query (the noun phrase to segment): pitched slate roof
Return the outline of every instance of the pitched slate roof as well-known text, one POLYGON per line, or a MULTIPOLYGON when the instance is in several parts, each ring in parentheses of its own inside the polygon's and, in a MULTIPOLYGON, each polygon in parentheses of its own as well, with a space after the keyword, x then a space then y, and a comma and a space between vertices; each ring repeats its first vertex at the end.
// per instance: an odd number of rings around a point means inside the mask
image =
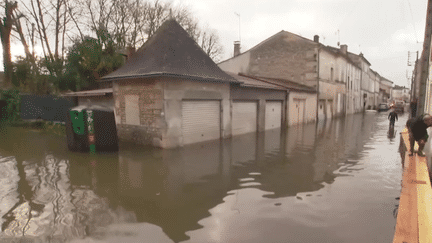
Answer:
POLYGON ((254 79, 271 84, 283 87, 291 91, 305 92, 308 93, 316 93, 316 92, 315 88, 314 88, 291 81, 286 79, 272 78, 257 76, 246 75, 239 72, 239 76, 246 77, 254 79))
POLYGON ((260 81, 260 80, 245 76, 241 76, 238 74, 230 72, 225 72, 228 74, 233 77, 237 80, 241 82, 240 86, 243 87, 263 88, 264 89, 282 90, 286 90, 288 89, 280 85, 274 84, 268 82, 260 81))
POLYGON ((132 55, 125 65, 112 73, 102 77, 102 81, 114 81, 129 78, 135 78, 168 76, 209 81, 230 82, 238 83, 238 81, 221 70, 205 52, 201 48, 175 20, 171 19, 163 23, 162 25, 148 41, 132 55))

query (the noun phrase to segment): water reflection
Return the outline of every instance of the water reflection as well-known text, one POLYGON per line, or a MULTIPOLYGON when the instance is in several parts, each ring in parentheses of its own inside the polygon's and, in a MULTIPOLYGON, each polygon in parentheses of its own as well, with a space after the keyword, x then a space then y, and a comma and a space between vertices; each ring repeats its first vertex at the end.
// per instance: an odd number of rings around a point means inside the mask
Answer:
MULTIPOLYGON (((360 114, 321 123, 295 126, 282 131, 277 129, 263 133, 249 134, 222 141, 197 144, 175 149, 165 150, 121 144, 119 152, 89 156, 85 154, 67 152, 65 138, 14 129, 2 131, 5 138, 0 141, 1 197, 0 209, 2 229, 1 238, 29 236, 67 241, 73 239, 115 237, 106 230, 115 225, 117 229, 137 229, 135 236, 152 229, 159 239, 169 239, 178 242, 190 239, 190 232, 209 227, 203 220, 212 218, 211 238, 216 242, 224 242, 218 234, 225 230, 222 222, 226 217, 253 209, 260 216, 260 210, 273 211, 275 206, 286 209, 288 204, 276 199, 287 199, 301 201, 326 185, 332 184, 339 176, 351 176, 356 171, 363 169, 360 162, 366 150, 370 149, 371 137, 376 122, 375 117, 365 114, 360 114)), ((123 237, 133 237, 123 232, 123 237)), ((253 222, 253 213, 248 220, 253 222)))
POLYGON ((395 137, 396 133, 396 132, 394 128, 394 126, 390 126, 388 131, 387 134, 387 135, 391 142, 395 137))

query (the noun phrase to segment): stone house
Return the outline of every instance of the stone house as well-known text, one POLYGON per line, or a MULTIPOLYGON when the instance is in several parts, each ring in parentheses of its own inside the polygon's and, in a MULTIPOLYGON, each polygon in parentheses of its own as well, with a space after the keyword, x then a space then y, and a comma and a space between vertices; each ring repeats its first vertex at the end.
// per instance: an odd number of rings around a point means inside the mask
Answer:
POLYGON ((380 81, 379 88, 379 103, 389 103, 392 97, 391 98, 393 86, 393 82, 383 77, 382 76, 380 81))
POLYGON ((372 95, 372 108, 375 109, 376 109, 379 103, 379 85, 381 78, 381 76, 375 71, 369 68, 370 74, 369 74, 371 82, 370 83, 371 87, 370 88, 372 95))
MULTIPOLYGON (((341 45, 341 51, 335 51, 334 49, 319 43, 319 37, 315 36, 313 41, 286 31, 282 31, 267 39, 245 52, 241 53, 235 50, 235 56, 218 64, 221 69, 228 72, 238 73, 242 73, 246 75, 257 76, 288 80, 317 89, 318 90, 317 115, 318 119, 331 118, 335 116, 343 116, 346 112, 346 104, 347 76, 347 64, 351 65, 349 70, 356 69, 352 73, 350 78, 355 81, 356 88, 359 84, 359 76, 358 65, 349 58, 346 52, 346 45, 341 45)), ((239 44, 235 43, 235 49, 239 49, 239 44)), ((353 94, 351 98, 355 100, 357 96, 353 94)), ((354 83, 352 87, 354 91, 354 83)))
MULTIPOLYGON (((341 45, 340 48, 336 48, 328 46, 326 48, 338 54, 337 58, 336 63, 333 68, 336 75, 335 79, 345 85, 345 90, 344 94, 337 94, 340 95, 344 95, 344 99, 337 99, 340 101, 345 101, 344 107, 345 111, 345 114, 353 114, 362 111, 360 95, 361 83, 361 69, 357 63, 356 63, 350 58, 347 45, 341 45)), ((339 109, 341 109, 342 105, 338 105, 339 109)))
POLYGON ((365 58, 363 54, 361 53, 357 55, 358 54, 349 53, 348 51, 348 55, 350 59, 359 66, 361 70, 360 87, 360 97, 361 101, 360 102, 362 109, 363 110, 368 109, 368 107, 373 107, 375 98, 374 95, 373 83, 371 80, 370 76, 370 72, 369 70, 371 65, 369 61, 365 58))
POLYGON ((119 139, 125 141, 132 141, 139 144, 147 144, 164 148, 175 147, 197 142, 230 137, 231 133, 230 84, 239 82, 221 70, 202 50, 179 24, 174 20, 167 20, 150 39, 129 58, 125 65, 109 75, 102 77, 101 82, 112 82, 116 122, 119 139))

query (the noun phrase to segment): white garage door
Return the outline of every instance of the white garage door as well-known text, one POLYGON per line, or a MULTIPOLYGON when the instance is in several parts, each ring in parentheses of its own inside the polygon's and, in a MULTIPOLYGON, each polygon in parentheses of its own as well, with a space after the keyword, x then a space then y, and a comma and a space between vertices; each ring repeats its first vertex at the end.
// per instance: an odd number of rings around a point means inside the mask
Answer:
POLYGON ((252 132, 256 132, 257 128, 257 102, 233 102, 232 119, 232 135, 238 135, 252 132))
POLYGON ((265 130, 279 128, 281 127, 281 120, 282 102, 278 101, 268 101, 266 102, 265 119, 265 130))
POLYGON ((220 101, 182 101, 182 124, 183 144, 188 144, 210 140, 216 139, 220 139, 220 101))
POLYGON ((292 123, 292 125, 302 124, 304 121, 305 100, 306 99, 293 99, 293 110, 291 119, 292 123))

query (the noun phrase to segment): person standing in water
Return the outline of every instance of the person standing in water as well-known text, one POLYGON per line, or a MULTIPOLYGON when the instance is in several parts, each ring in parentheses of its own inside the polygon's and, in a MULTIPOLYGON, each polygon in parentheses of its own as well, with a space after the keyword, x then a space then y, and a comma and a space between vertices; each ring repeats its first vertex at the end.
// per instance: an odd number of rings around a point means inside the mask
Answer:
POLYGON ((390 121, 389 127, 392 128, 393 128, 396 120, 398 120, 398 116, 396 112, 395 113, 395 109, 392 108, 390 114, 389 112, 388 118, 390 121))

